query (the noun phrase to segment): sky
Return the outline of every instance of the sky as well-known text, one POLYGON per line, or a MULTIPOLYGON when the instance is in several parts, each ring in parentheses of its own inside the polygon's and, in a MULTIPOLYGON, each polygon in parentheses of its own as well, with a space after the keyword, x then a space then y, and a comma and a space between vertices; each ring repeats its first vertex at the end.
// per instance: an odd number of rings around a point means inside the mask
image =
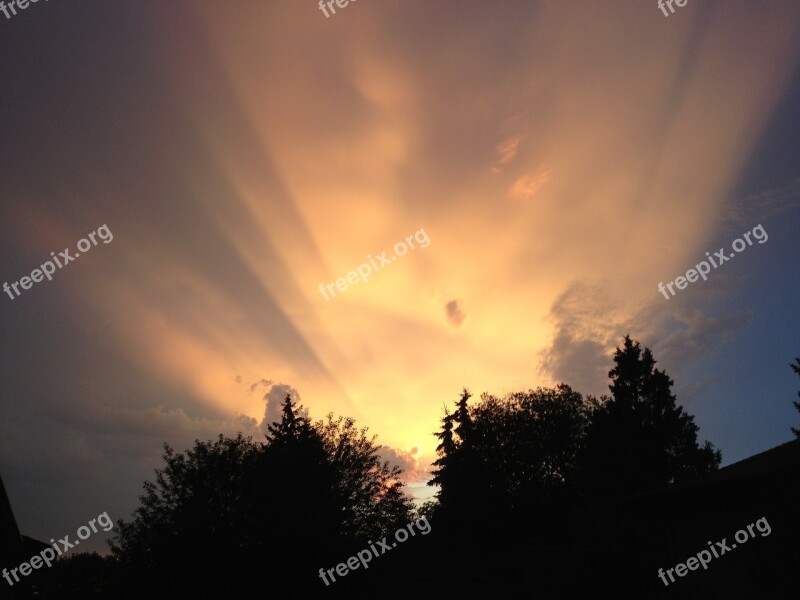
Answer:
MULTIPOLYGON (((0 471, 22 533, 43 540, 68 535, 99 514, 128 519, 167 442, 179 451, 220 434, 261 436, 289 392, 316 418, 346 414, 379 436, 385 458, 402 466, 416 499, 434 493, 425 484, 444 407, 454 405, 462 388, 499 395, 565 382, 584 394, 606 394, 613 353, 626 333, 649 349, 674 381, 676 396, 728 464, 788 441, 800 415, 793 407, 800 381, 788 366, 800 352, 800 234, 800 5, 792 1, 692 1, 665 17, 654 1, 360 0, 326 16, 312 0, 52 1, 0 18, 0 283, 19 285, 0 294, 0 471), (658 290, 720 250, 729 258, 701 279, 663 293, 658 290), (40 282, 19 282, 59 255, 66 263, 40 282)), ((104 551, 111 531, 88 538, 80 549, 104 551)))

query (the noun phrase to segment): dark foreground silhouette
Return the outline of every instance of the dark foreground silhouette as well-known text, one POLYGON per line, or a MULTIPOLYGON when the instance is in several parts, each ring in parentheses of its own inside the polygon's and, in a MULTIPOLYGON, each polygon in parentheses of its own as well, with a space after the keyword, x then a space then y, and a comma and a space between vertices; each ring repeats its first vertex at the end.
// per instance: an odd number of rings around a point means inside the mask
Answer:
MULTIPOLYGON (((432 485, 438 486, 437 500, 416 509, 403 493, 400 470, 380 461, 377 442, 351 420, 331 416, 313 424, 287 395, 281 420, 272 425, 264 443, 240 436, 201 442, 182 454, 165 445, 164 465, 153 482, 145 482, 141 504, 129 522, 119 521, 110 556, 76 555, 34 575, 10 591, 0 580, 0 597, 65 599, 228 598, 250 593, 269 598, 555 598, 747 598, 798 598, 800 466, 800 439, 720 470, 720 453, 708 442, 699 445, 694 419, 677 404, 670 377, 656 368, 652 353, 627 337, 614 356, 609 397, 585 397, 565 385, 497 397, 485 394, 474 404, 467 389, 442 420, 432 485), (759 519, 769 523, 770 534, 755 533, 734 550, 717 557, 704 568, 674 569, 716 541, 728 539, 759 519)), ((3 564, 17 564, 31 554, 6 553, 3 564)))

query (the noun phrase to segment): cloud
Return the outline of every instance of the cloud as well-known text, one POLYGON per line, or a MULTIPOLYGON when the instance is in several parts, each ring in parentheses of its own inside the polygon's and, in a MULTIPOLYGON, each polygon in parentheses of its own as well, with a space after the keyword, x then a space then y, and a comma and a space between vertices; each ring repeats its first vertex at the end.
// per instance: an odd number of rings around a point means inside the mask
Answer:
POLYGON ((719 235, 725 234, 726 238, 739 235, 743 229, 748 229, 757 224, 780 215, 792 208, 797 208, 800 197, 800 176, 788 183, 735 199, 730 202, 725 220, 722 223, 722 230, 719 235))
POLYGON ((698 381, 684 383, 676 382, 673 390, 678 400, 679 404, 685 407, 691 406, 694 400, 709 390, 716 379, 716 376, 707 376, 698 381))
POLYGON ((391 448, 387 446, 380 446, 378 454, 382 461, 388 461, 391 466, 399 466, 403 471, 401 478, 403 482, 407 483, 427 481, 430 477, 427 471, 428 464, 422 465, 418 447, 414 447, 409 451, 391 448))
MULTIPOLYGON (((724 314, 706 314, 701 306, 691 303, 687 297, 676 296, 667 304, 659 299, 636 306, 622 298, 615 298, 614 291, 608 283, 574 282, 554 301, 548 317, 556 326, 551 344, 540 353, 539 371, 550 377, 553 383, 564 381, 583 393, 598 395, 607 392, 607 375, 613 364, 613 354, 626 333, 652 350, 659 368, 666 370, 673 377, 684 373, 723 344, 731 342, 751 320, 751 314, 745 310, 724 314)), ((724 280, 716 284, 710 280, 705 283, 709 289, 702 299, 709 306, 730 287, 724 280)))
POLYGON ((609 347, 612 337, 621 331, 610 303, 602 302, 608 291, 608 286, 602 283, 574 282, 556 298, 550 310, 549 318, 555 322, 555 332, 550 346, 541 351, 539 368, 552 379, 553 383, 564 382, 584 393, 598 395, 606 392, 607 373, 610 368, 609 347))
POLYGON ((461 308, 458 300, 453 300, 446 303, 445 308, 446 316, 449 324, 458 329, 463 323, 467 317, 467 315, 461 308))
POLYGON ((494 173, 500 173, 501 171, 500 166, 508 163, 516 156, 522 137, 521 135, 516 135, 509 138, 500 144, 496 146, 497 158, 491 170, 494 173))
MULTIPOLYGON (((299 391, 291 385, 285 384, 274 384, 269 380, 262 379, 257 385, 271 386, 269 390, 264 394, 263 398, 266 403, 263 420, 261 422, 260 427, 265 433, 268 429, 268 425, 281 420, 281 406, 287 394, 289 394, 294 402, 299 404, 301 399, 299 391)), ((307 410, 304 409, 299 412, 304 416, 308 416, 307 410)))
MULTIPOLYGON (((642 19, 633 0, 564 10, 563 3, 476 3, 467 10, 441 10, 436 3, 374 3, 337 28, 299 4, 238 2, 236 12, 212 0, 179 0, 153 7, 130 4, 137 18, 154 26, 142 44, 105 44, 105 61, 80 60, 84 35, 59 48, 61 60, 25 70, 12 136, 19 161, 50 166, 42 172, 5 168, 12 200, 0 223, 4 271, 17 278, 106 219, 119 238, 0 312, 5 398, 0 416, 0 467, 29 532, 45 539, 102 510, 124 517, 134 506, 141 480, 152 476, 164 440, 182 449, 222 432, 253 431, 277 417, 284 381, 295 382, 321 411, 350 414, 401 447, 436 445, 430 433, 438 421, 438 401, 464 385, 493 389, 534 383, 529 355, 543 347, 543 369, 585 392, 604 392, 613 349, 626 332, 650 346, 669 373, 738 334, 748 317, 658 298, 654 283, 679 274, 702 257, 729 204, 726 194, 742 178, 742 161, 756 155, 771 110, 796 69, 799 6, 746 6, 681 15, 677 20, 642 19), (346 296, 326 304, 316 289, 421 225, 437 233, 437 244, 414 254, 346 296), (144 102, 126 86, 126 76, 156 56, 167 87, 144 102), (100 71, 96 87, 65 86, 65 102, 42 111, 55 72, 63 68, 66 79, 79 82, 100 71), (479 316, 461 336, 448 335, 468 317, 459 301, 434 290, 457 290, 479 316), (94 161, 96 177, 67 177, 69 160, 94 161), (93 111, 95 96, 105 97, 114 111, 93 111), (62 141, 70 139, 78 154, 65 156, 62 141), (266 35, 253 35, 253 23, 266 24, 266 35), (259 380, 265 364, 274 380, 259 380), (155 155, 124 149, 155 148, 155 155)), ((753 199, 765 210, 740 215, 741 232, 796 198, 797 182, 753 199)), ((123 20, 97 12, 102 25, 64 14, 76 32, 113 31, 108 41, 130 38, 123 20)), ((714 273, 702 296, 730 289, 724 273, 714 273)))
POLYGON ((591 340, 582 338, 566 328, 562 328, 553 340, 550 347, 544 352, 541 365, 542 369, 549 373, 553 380, 567 383, 583 393, 598 395, 606 391, 601 383, 605 379, 610 366, 609 358, 606 349, 601 343, 591 340))
POLYGON ((254 392, 257 388, 261 386, 268 387, 272 385, 274 383, 270 380, 264 379, 263 378, 255 383, 253 383, 250 387, 250 392, 254 392))
MULTIPOLYGON (((64 403, 63 399, 37 396, 37 403, 7 407, 0 422, 0 467, 19 524, 25 534, 45 540, 66 529, 67 523, 80 523, 86 514, 108 511, 111 517, 128 519, 131 511, 138 505, 138 495, 142 493, 142 481, 154 479, 154 469, 163 468, 162 452, 165 441, 179 453, 194 446, 195 440, 215 440, 220 433, 234 437, 237 432, 262 440, 256 420, 241 414, 223 415, 199 414, 188 409, 166 405, 148 406, 133 406, 110 399, 101 401, 77 396, 64 403), (53 490, 58 490, 58 510, 52 509, 53 490), (20 454, 22 448, 24 461, 15 461, 10 458, 20 454), (35 433, 28 425, 36 421, 35 433)), ((105 539, 109 536, 94 536, 85 543, 90 551, 106 552, 105 539)))
POLYGON ((509 190, 508 193, 509 198, 520 200, 533 197, 538 190, 549 180, 551 169, 541 170, 532 174, 526 174, 518 178, 509 190))
POLYGON ((752 321, 752 313, 748 311, 738 311, 726 315, 716 316, 704 314, 699 308, 689 311, 679 311, 673 314, 671 319, 660 324, 658 336, 654 339, 660 340, 652 346, 656 359, 667 365, 684 365, 688 367, 706 357, 723 344, 731 342, 752 321))

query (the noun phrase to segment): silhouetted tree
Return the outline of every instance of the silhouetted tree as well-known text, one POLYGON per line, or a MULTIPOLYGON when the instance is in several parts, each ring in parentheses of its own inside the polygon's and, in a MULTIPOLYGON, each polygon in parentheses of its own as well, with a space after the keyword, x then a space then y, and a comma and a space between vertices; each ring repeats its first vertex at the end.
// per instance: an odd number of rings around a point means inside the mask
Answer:
POLYGON ((454 413, 444 415, 441 431, 436 434, 441 441, 438 448, 439 458, 434 464, 437 468, 431 483, 441 487, 432 513, 439 527, 456 531, 466 525, 486 535, 494 530, 498 536, 512 526, 520 532, 543 522, 542 514, 547 514, 547 521, 558 521, 552 511, 563 504, 574 491, 575 470, 594 401, 583 397, 563 383, 554 389, 540 389, 509 395, 502 399, 485 393, 476 407, 468 408, 469 392, 464 390, 454 413))
POLYGON ((302 410, 302 406, 296 406, 289 393, 287 393, 281 408, 282 415, 280 421, 267 424, 268 433, 267 438, 274 445, 291 445, 303 438, 307 437, 312 433, 308 421, 305 417, 296 415, 302 410))
POLYGON ((450 459, 455 453, 458 447, 453 432, 453 417, 445 406, 445 415, 442 419, 442 430, 433 434, 441 441, 436 448, 437 455, 440 457, 432 463, 435 468, 432 472, 432 476, 428 484, 432 486, 436 485, 441 488, 437 495, 441 503, 443 494, 448 494, 451 488, 450 483, 450 477, 451 471, 448 467, 450 459))
MULTIPOLYGON (((800 375, 800 357, 796 357, 794 364, 790 363, 790 367, 794 370, 794 372, 800 375)), ((796 437, 800 438, 800 429, 792 427, 792 430, 796 437)), ((800 412, 800 402, 793 402, 796 409, 800 412)), ((800 391, 798 391, 798 397, 800 397, 800 391)))
POLYGON ((471 395, 466 388, 461 393, 461 397, 456 403, 456 411, 451 415, 445 407, 445 414, 442 420, 442 430, 433 434, 439 439, 439 445, 435 448, 439 458, 433 462, 434 469, 428 485, 438 485, 440 489, 437 495, 440 503, 447 504, 454 501, 466 491, 459 487, 462 481, 460 474, 463 463, 462 451, 466 440, 467 433, 472 427, 468 403, 471 395))
MULTIPOLYGON (((505 400, 507 428, 512 435, 508 436, 507 443, 500 449, 505 458, 504 479, 510 495, 548 495, 555 490, 574 484, 578 455, 582 448, 591 413, 595 405, 594 398, 585 398, 564 383, 552 389, 542 388, 524 393, 513 393, 505 400)), ((483 409, 492 406, 488 401, 476 410, 478 420, 483 422, 483 409)), ((482 442, 494 445, 491 436, 483 436, 482 442)))
POLYGON ((511 394, 502 399, 485 394, 474 412, 476 452, 482 457, 484 481, 488 481, 486 503, 494 508, 494 523, 504 523, 520 532, 535 532, 539 544, 552 534, 564 539, 564 521, 574 499, 579 455, 583 446, 591 412, 595 404, 592 398, 586 398, 563 383, 554 388, 544 388, 511 394))
POLYGON ((641 350, 639 344, 626 335, 622 349, 617 348, 614 358, 615 366, 609 373, 612 398, 603 397, 593 415, 586 448, 583 454, 583 474, 590 493, 598 493, 604 496, 615 496, 654 485, 685 480, 714 471, 719 465, 722 456, 708 441, 701 447, 697 442, 698 427, 694 424, 694 418, 677 405, 671 390, 673 382, 665 372, 655 368, 656 363, 649 349, 641 350))
POLYGON ((313 575, 321 566, 334 564, 350 554, 350 544, 360 536, 389 531, 410 518, 411 502, 403 495, 399 468, 390 468, 376 457, 377 445, 349 419, 332 419, 312 425, 287 394, 283 404, 281 421, 269 425, 265 444, 241 436, 196 443, 184 455, 165 445, 165 468, 156 471, 156 482, 145 482, 141 503, 128 524, 120 520, 117 535, 111 544, 113 554, 124 567, 132 597, 157 590, 161 597, 222 596, 265 589, 265 576, 271 579, 267 588, 285 598, 307 598, 322 584, 313 575))
POLYGON ((254 475, 247 478, 242 510, 250 516, 251 528, 259 533, 250 545, 251 557, 259 557, 251 563, 255 572, 267 565, 272 569, 280 569, 284 582, 292 582, 295 594, 308 589, 300 583, 305 581, 310 589, 316 588, 308 573, 317 569, 343 545, 346 525, 343 515, 345 503, 338 485, 337 472, 326 449, 321 435, 302 414, 303 406, 296 406, 288 393, 283 401, 281 421, 268 425, 267 443, 256 457, 254 475))
POLYGON ((463 520, 473 517, 476 506, 481 504, 485 489, 480 460, 473 445, 473 424, 468 403, 471 393, 465 388, 456 404, 455 411, 451 415, 445 408, 445 415, 442 421, 442 430, 434 434, 441 441, 437 448, 438 459, 433 463, 434 468, 429 485, 439 485, 437 508, 433 511, 440 509, 439 527, 449 528, 451 526, 458 527, 463 520))
POLYGON ((456 410, 454 414, 454 421, 456 424, 455 432, 462 444, 471 442, 470 437, 473 430, 473 424, 468 405, 468 402, 471 397, 471 393, 465 387, 459 400, 456 404, 456 410))
POLYGON ((401 480, 402 470, 399 466, 390 467, 388 461, 381 462, 379 454, 380 445, 376 444, 377 435, 367 436, 368 428, 357 429, 352 418, 339 417, 335 419, 330 412, 325 421, 315 422, 315 429, 321 438, 330 463, 334 469, 337 491, 342 501, 343 511, 342 518, 344 535, 349 539, 360 539, 364 537, 378 537, 405 525, 412 516, 413 504, 404 494, 401 480))
POLYGON ((242 507, 243 491, 255 457, 261 450, 260 445, 240 434, 235 438, 220 437, 215 443, 195 441, 195 447, 184 454, 176 452, 166 443, 163 456, 166 466, 156 472, 155 482, 145 481, 141 503, 130 522, 118 521, 117 534, 111 542, 112 553, 124 565, 125 583, 132 596, 157 590, 166 597, 180 593, 198 594, 204 591, 222 592, 224 581, 220 573, 229 571, 233 563, 249 563, 245 548, 259 544, 242 507))
POLYGON ((102 557, 95 552, 74 554, 57 559, 50 568, 49 577, 50 582, 43 597, 54 600, 70 600, 79 598, 89 600, 111 600, 116 598, 114 588, 118 566, 117 561, 111 556, 102 557))

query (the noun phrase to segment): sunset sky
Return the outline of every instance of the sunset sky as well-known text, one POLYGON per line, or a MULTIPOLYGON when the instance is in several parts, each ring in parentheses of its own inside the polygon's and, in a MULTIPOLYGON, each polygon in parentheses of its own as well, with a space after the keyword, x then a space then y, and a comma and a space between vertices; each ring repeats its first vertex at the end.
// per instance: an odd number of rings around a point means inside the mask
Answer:
MULTIPOLYGON (((659 366, 674 378, 677 397, 729 463, 790 440, 800 379, 787 366, 800 352, 800 68, 800 3, 693 0, 666 18, 652 1, 358 0, 326 18, 313 0, 82 0, 33 3, 9 20, 0 14, 0 282, 14 283, 103 224, 114 236, 13 299, 0 292, 0 471, 22 532, 42 540, 63 536, 106 510, 113 519, 128 518, 167 441, 179 450, 220 433, 263 436, 263 419, 276 419, 281 396, 291 390, 316 419, 330 412, 354 417, 389 448, 384 455, 406 468, 418 497, 434 492, 420 485, 435 454, 433 431, 462 388, 499 395, 564 381, 583 394, 605 394, 614 350, 626 333, 652 349, 659 366), (760 224, 768 236, 667 301, 658 288, 760 224), (416 233, 416 248, 326 301, 318 286, 334 282, 416 233)), ((104 550, 98 534, 85 547, 104 550)))

